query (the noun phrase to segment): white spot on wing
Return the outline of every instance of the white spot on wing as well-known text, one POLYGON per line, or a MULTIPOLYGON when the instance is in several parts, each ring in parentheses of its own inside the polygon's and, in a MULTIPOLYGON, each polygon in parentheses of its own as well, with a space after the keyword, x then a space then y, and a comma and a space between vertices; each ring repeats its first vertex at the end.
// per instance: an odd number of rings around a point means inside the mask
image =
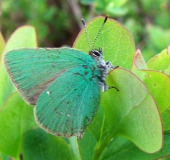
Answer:
POLYGON ((50 95, 50 92, 49 91, 45 92, 49 95, 50 95))
POLYGON ((68 117, 71 117, 69 116, 71 115, 67 114, 68 117))

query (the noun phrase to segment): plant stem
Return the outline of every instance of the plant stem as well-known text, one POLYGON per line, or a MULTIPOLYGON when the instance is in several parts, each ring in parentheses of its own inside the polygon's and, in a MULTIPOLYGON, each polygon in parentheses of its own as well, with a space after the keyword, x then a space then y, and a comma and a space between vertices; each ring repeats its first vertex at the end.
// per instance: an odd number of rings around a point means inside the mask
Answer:
POLYGON ((102 141, 101 143, 98 143, 95 149, 94 153, 93 160, 99 160, 101 155, 105 149, 109 144, 112 138, 113 139, 115 137, 119 129, 119 127, 116 127, 113 132, 109 132, 111 133, 103 140, 102 141))
POLYGON ((76 160, 81 160, 82 159, 80 154, 78 142, 76 137, 70 137, 69 140, 73 150, 73 152, 75 156, 76 160))

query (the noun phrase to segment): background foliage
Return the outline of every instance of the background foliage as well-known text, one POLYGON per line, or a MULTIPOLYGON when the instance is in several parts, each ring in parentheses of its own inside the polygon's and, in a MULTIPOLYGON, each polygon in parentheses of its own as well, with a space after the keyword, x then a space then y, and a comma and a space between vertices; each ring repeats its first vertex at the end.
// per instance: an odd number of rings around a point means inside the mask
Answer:
POLYGON ((104 15, 108 14, 112 18, 116 19, 126 26, 132 33, 134 37, 137 48, 142 49, 145 59, 148 60, 154 55, 160 52, 162 48, 166 48, 170 40, 170 28, 169 30, 170 23, 169 19, 170 11, 170 0, 140 0, 136 1, 124 0, 102 0, 104 1, 96 0, 35 0, 37 1, 23 0, 14 1, 12 0, 2 0, 1 14, 1 29, 5 38, 8 39, 11 33, 18 27, 24 24, 32 25, 36 28, 38 39, 39 46, 54 47, 59 47, 63 45, 72 45, 77 34, 82 26, 80 21, 82 17, 87 21, 93 17, 97 15, 104 15))

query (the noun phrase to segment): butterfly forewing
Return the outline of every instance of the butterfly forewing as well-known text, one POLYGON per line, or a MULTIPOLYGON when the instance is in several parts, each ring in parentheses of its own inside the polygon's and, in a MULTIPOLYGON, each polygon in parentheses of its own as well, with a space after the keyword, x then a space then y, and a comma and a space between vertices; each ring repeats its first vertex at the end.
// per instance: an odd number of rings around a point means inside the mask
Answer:
POLYGON ((89 68, 84 68, 84 66, 80 66, 69 69, 60 76, 52 83, 50 85, 40 96, 37 102, 35 110, 35 114, 37 121, 41 127, 47 130, 47 131, 56 135, 60 135, 62 136, 69 137, 74 135, 80 138, 83 134, 85 127, 90 123, 96 112, 99 106, 100 90, 98 83, 98 79, 92 77, 94 76, 92 70, 91 71, 92 64, 87 67, 89 68))
POLYGON ((8 72, 13 82, 24 98, 29 104, 36 104, 36 102, 41 93, 58 77, 66 71, 71 68, 76 66, 85 64, 89 63, 93 63, 93 59, 89 56, 81 51, 69 48, 51 49, 39 48, 37 49, 24 49, 14 50, 10 52, 5 55, 5 64, 8 72))

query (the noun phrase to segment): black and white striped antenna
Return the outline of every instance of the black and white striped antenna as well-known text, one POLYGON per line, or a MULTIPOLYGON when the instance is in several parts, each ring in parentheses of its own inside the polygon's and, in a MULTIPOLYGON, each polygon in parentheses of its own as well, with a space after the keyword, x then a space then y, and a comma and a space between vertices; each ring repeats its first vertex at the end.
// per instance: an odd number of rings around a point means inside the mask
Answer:
POLYGON ((90 50, 92 50, 91 46, 90 45, 90 39, 89 39, 87 30, 85 21, 83 20, 85 19, 81 19, 82 23, 84 27, 86 38, 88 45, 90 50))
POLYGON ((92 47, 90 45, 90 38, 89 40, 87 29, 86 24, 83 18, 82 20, 81 20, 84 27, 86 38, 88 45, 90 50, 92 50, 95 44, 97 39, 101 32, 104 26, 104 25, 106 22, 108 18, 108 16, 105 16, 105 18, 102 25, 101 26, 94 40, 92 47))
POLYGON ((93 42, 92 48, 92 50, 94 46, 98 37, 100 34, 104 26, 104 25, 106 22, 108 18, 108 16, 105 16, 105 17, 104 21, 99 30, 93 42))

